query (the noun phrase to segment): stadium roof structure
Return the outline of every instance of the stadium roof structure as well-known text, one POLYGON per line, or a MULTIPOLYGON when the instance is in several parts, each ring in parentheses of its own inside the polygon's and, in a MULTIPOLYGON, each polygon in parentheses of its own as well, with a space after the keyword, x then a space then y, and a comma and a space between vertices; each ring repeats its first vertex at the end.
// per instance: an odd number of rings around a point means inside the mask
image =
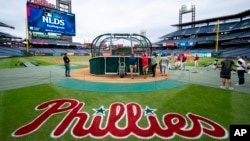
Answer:
POLYGON ((222 20, 227 21, 225 20, 239 19, 241 20, 242 18, 250 16, 250 9, 239 13, 225 16, 218 17, 206 19, 193 22, 190 22, 178 24, 171 25, 173 26, 180 27, 193 25, 198 24, 208 23, 215 22, 218 20, 222 20))
MULTIPOLYGON (((13 39, 21 39, 23 38, 12 35, 8 33, 2 32, 0 32, 0 42, 13 42, 12 38, 13 39)), ((0 27, 5 27, 13 29, 15 29, 15 27, 9 25, 2 22, 0 22, 0 27)), ((15 40, 14 42, 16 42, 15 40)))
POLYGON ((6 38, 19 39, 23 39, 21 37, 17 37, 12 35, 8 33, 0 32, 0 38, 6 38))
POLYGON ((7 27, 13 29, 15 29, 15 27, 11 26, 0 21, 0 26, 3 27, 7 27))

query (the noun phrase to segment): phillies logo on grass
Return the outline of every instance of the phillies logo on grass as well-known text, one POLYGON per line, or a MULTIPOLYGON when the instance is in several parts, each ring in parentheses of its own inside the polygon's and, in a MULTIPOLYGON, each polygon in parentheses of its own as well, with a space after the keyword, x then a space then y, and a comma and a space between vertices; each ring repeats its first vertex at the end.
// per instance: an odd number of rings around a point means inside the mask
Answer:
POLYGON ((110 105, 109 109, 105 109, 103 105, 100 108, 94 109, 94 114, 91 119, 87 112, 81 112, 85 105, 84 103, 74 99, 58 99, 56 100, 48 101, 41 104, 36 107, 36 110, 45 110, 41 114, 32 121, 15 130, 12 134, 13 137, 21 137, 32 133, 42 128, 42 125, 53 116, 63 113, 67 113, 64 117, 51 132, 51 138, 58 138, 64 135, 69 129, 71 134, 75 138, 83 138, 89 136, 96 138, 103 138, 109 135, 114 138, 120 139, 129 137, 130 136, 134 136, 138 138, 147 139, 157 137, 164 139, 170 139, 179 136, 188 139, 197 139, 204 135, 210 136, 211 138, 220 139, 228 138, 228 133, 226 129, 219 124, 209 119, 188 112, 185 117, 177 113, 167 113, 162 116, 161 120, 159 120, 155 112, 156 110, 147 106, 143 109, 138 103, 131 103, 125 104, 117 102, 110 105), (138 124, 142 118, 146 118, 147 123, 146 127, 142 127, 138 124), (124 120, 126 124, 122 126, 118 124, 124 120), (106 121, 104 121, 104 116, 107 116, 106 121), (87 122, 91 124, 86 125, 87 122))

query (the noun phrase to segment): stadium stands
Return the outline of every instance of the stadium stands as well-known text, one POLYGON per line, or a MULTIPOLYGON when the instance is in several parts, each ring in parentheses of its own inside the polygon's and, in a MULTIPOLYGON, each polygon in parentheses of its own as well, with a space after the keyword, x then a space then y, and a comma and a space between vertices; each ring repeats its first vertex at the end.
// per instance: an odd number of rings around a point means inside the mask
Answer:
POLYGON ((233 49, 231 48, 227 50, 224 50, 221 55, 221 57, 229 56, 233 58, 234 58, 238 57, 236 56, 240 54, 245 58, 250 59, 248 58, 250 55, 250 48, 241 47, 243 48, 240 47, 238 47, 233 49))
MULTIPOLYGON (((16 47, 16 46, 20 45, 21 47, 23 43, 22 42, 22 38, 12 35, 8 33, 2 32, 0 30, 0 58, 10 57, 17 56, 22 56, 24 55, 20 48, 18 47, 16 47), (15 47, 13 47, 14 45, 15 47)), ((0 27, 10 28, 11 29, 15 29, 14 27, 9 25, 2 22, 0 22, 0 27)))
POLYGON ((221 32, 230 31, 234 28, 232 27, 235 27, 238 22, 232 22, 228 23, 225 23, 220 25, 220 30, 221 32))
POLYGON ((250 19, 245 19, 247 20, 241 20, 243 21, 239 22, 234 26, 233 25, 233 30, 242 29, 246 29, 250 27, 250 19))
POLYGON ((208 19, 187 23, 172 25, 177 27, 178 30, 167 34, 160 37, 160 41, 154 43, 155 49, 153 50, 157 52, 170 53, 180 52, 185 53, 189 51, 194 52, 202 51, 200 49, 209 49, 205 51, 211 53, 215 51, 215 45, 217 41, 216 34, 219 33, 218 40, 218 47, 221 53, 222 57, 228 55, 234 57, 239 54, 241 54, 249 59, 250 57, 249 49, 250 45, 250 10, 247 10, 240 13, 226 16, 208 19), (218 19, 220 20, 219 29, 217 32, 217 28, 218 19))
MULTIPOLYGON (((215 51, 216 35, 217 20, 220 19, 218 45, 221 53, 221 57, 228 55, 234 57, 240 53, 250 59, 250 10, 248 10, 240 13, 227 16, 219 17, 197 21, 188 23, 173 25, 179 29, 177 30, 162 36, 159 41, 153 44, 153 50, 159 54, 171 54, 194 53, 211 53, 215 51), (182 27, 180 29, 177 27, 182 27)), ((64 40, 60 39, 38 38, 34 38, 29 41, 31 45, 28 51, 32 54, 39 55, 49 54, 50 55, 61 55, 66 52, 71 53, 77 55, 89 55, 91 51, 90 47, 83 46, 83 44, 71 42, 64 40)), ((12 39, 17 39, 19 38, 7 33, 0 32, 0 57, 5 57, 24 56, 25 54, 26 48, 18 47, 2 47, 3 43, 8 42, 12 43, 12 39)), ((13 29, 15 28, 1 22, 0 22, 0 26, 1 26, 13 29)))
POLYGON ((0 58, 11 57, 12 57, 24 56, 24 54, 22 50, 23 49, 16 48, 4 47, 0 47, 0 58))
MULTIPOLYGON (((60 40, 48 39, 33 39, 30 41, 34 44, 27 49, 29 50, 30 54, 37 55, 42 55, 61 56, 64 52, 71 53, 77 55, 89 55, 91 51, 88 49, 82 48, 78 48, 78 46, 83 46, 79 43, 77 43, 60 40)), ((0 32, 0 58, 13 57, 18 57, 25 56, 26 54, 26 48, 24 47, 23 40, 19 37, 14 36, 8 33, 0 32), (21 39, 21 43, 20 41, 16 41, 16 39, 21 39), (15 44, 15 47, 11 46, 15 44), (20 46, 18 45, 23 44, 20 46)), ((0 22, 0 26, 6 27, 9 28, 13 29, 15 28, 11 26, 0 22)))
POLYGON ((210 25, 208 26, 204 26, 200 27, 198 31, 197 30, 197 34, 211 33, 214 33, 216 29, 216 26, 214 25, 210 25))

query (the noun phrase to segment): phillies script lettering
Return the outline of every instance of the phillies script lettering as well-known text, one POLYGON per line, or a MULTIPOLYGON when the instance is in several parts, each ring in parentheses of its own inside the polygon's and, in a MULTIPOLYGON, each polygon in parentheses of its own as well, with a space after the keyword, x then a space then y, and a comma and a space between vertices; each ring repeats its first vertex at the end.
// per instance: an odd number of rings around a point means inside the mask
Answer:
POLYGON ((45 110, 32 121, 15 130, 12 134, 13 137, 21 137, 32 133, 42 128, 42 125, 53 116, 66 112, 65 116, 57 125, 51 133, 51 138, 58 138, 62 136, 71 128, 71 135, 75 138, 83 138, 89 136, 96 138, 103 138, 109 135, 114 138, 126 138, 132 135, 138 138, 148 139, 156 136, 163 139, 170 139, 176 136, 189 139, 195 139, 199 138, 203 135, 206 135, 216 139, 223 139, 228 138, 228 133, 226 129, 217 123, 201 116, 190 113, 187 113, 185 117, 177 113, 167 113, 163 115, 161 120, 162 124, 155 113, 156 110, 148 107, 148 106, 144 109, 137 103, 130 102, 132 103, 125 104, 117 102, 110 105, 109 109, 105 109, 103 105, 97 109, 93 109, 95 112, 91 119, 87 112, 82 111, 86 103, 73 99, 57 99, 42 103, 36 107, 36 110, 45 110), (147 123, 146 127, 142 127, 138 124, 143 117, 143 115, 145 116, 147 123), (119 124, 124 119, 126 123, 122 128, 119 124), (104 125, 104 116, 106 116, 106 124, 104 125), (106 111, 108 115, 105 115, 106 111))

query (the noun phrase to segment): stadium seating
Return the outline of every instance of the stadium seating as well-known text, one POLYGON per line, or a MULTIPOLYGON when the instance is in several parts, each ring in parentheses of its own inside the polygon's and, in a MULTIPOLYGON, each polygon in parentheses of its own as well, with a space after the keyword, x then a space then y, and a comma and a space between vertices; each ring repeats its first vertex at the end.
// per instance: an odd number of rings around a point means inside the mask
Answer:
POLYGON ((208 26, 204 26, 200 27, 198 31, 197 30, 197 34, 211 33, 215 32, 216 30, 216 26, 214 25, 210 25, 208 26))
POLYGON ((225 36, 220 40, 230 40, 235 39, 242 35, 244 32, 239 32, 237 33, 232 33, 225 36))
POLYGON ((220 32, 230 31, 236 26, 238 22, 229 22, 231 23, 226 23, 220 24, 220 28, 219 26, 220 32))
POLYGON ((221 55, 221 57, 230 56, 228 57, 236 58, 238 54, 239 56, 239 54, 243 56, 243 57, 248 56, 250 56, 250 48, 242 47, 239 47, 235 48, 230 48, 228 49, 223 51, 221 55))
MULTIPOLYGON (((215 46, 216 41, 217 29, 217 18, 212 18, 205 20, 197 21, 194 27, 190 27, 194 24, 192 22, 188 23, 173 25, 178 28, 182 28, 175 31, 162 36, 158 42, 154 43, 155 46, 154 51, 160 54, 174 54, 191 53, 195 54, 196 53, 209 53, 213 54, 215 46), (157 50, 156 48, 160 48, 162 50, 157 50), (175 46, 171 45, 175 43, 175 46), (167 43, 171 43, 170 47, 170 44, 167 43)), ((219 37, 218 35, 219 43, 219 50, 222 57, 229 56, 234 58, 240 54, 245 57, 250 58, 250 50, 249 46, 250 40, 250 20, 249 16, 245 15, 242 18, 241 14, 232 15, 220 17, 221 18, 219 28, 219 37)), ((243 13, 248 14, 250 13, 243 13)))
POLYGON ((237 23, 233 28, 234 30, 238 29, 242 29, 249 28, 250 26, 250 19, 246 19, 248 20, 244 20, 242 21, 237 23))
POLYGON ((248 37, 250 36, 250 31, 245 31, 247 32, 244 32, 240 35, 238 36, 239 38, 248 37))
POLYGON ((20 56, 24 56, 24 52, 20 49, 12 47, 0 47, 0 57, 9 57, 20 56))
POLYGON ((69 52, 65 49, 57 48, 53 49, 55 48, 51 49, 53 50, 53 53, 57 53, 62 54, 66 52, 69 52))
POLYGON ((39 50, 38 48, 39 52, 46 53, 54 53, 54 51, 50 48, 39 48, 39 50))
POLYGON ((78 53, 77 50, 73 49, 63 49, 67 52, 74 53, 78 53))
POLYGON ((182 35, 190 35, 197 34, 197 32, 198 32, 200 28, 198 27, 194 27, 196 28, 191 28, 185 29, 182 33, 182 35))

